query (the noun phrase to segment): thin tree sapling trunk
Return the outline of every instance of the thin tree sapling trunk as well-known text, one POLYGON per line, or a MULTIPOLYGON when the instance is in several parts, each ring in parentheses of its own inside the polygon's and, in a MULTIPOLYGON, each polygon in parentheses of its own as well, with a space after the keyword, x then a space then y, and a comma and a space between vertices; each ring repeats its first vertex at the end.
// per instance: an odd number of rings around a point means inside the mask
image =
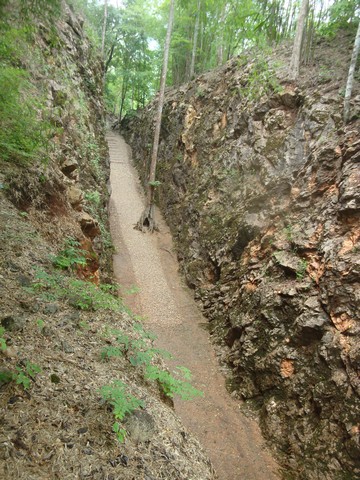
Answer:
POLYGON ((103 22, 102 33, 102 37, 101 50, 102 56, 104 59, 105 43, 106 26, 107 22, 107 0, 105 0, 104 3, 104 13, 103 22))
POLYGON ((356 65, 360 47, 360 20, 359 23, 355 40, 349 70, 346 87, 344 103, 344 122, 347 123, 350 118, 350 102, 352 91, 355 72, 356 65))
POLYGON ((298 18, 297 23, 294 42, 292 56, 290 66, 290 78, 295 81, 298 77, 300 72, 301 52, 306 20, 308 12, 309 0, 302 0, 302 1, 298 18))
POLYGON ((193 77, 195 72, 195 63, 197 47, 197 43, 199 28, 200 14, 201 4, 200 0, 198 0, 197 5, 196 21, 195 24, 193 40, 192 53, 189 77, 190 81, 193 77))
POLYGON ((174 14, 175 0, 171 0, 166 38, 165 41, 163 63, 160 84, 160 88, 158 106, 156 118, 154 138, 153 146, 147 191, 147 205, 140 218, 135 228, 140 229, 138 230, 152 232, 157 229, 154 217, 154 199, 155 187, 159 184, 156 180, 156 171, 158 151, 160 135, 162 115, 167 72, 170 47, 171 36, 174 14))

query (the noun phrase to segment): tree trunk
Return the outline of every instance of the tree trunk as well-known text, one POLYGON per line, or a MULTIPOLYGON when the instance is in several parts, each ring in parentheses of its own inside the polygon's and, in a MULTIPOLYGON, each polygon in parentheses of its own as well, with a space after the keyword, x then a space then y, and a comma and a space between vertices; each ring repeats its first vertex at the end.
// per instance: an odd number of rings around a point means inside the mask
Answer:
POLYGON ((347 123, 350 118, 350 102, 352 91, 356 65, 357 59, 359 53, 360 45, 360 20, 359 23, 355 40, 349 70, 346 87, 344 103, 344 122, 347 123))
POLYGON ((105 73, 107 72, 114 55, 115 49, 116 44, 112 44, 107 55, 106 62, 105 60, 105 65, 104 69, 105 73))
POLYGON ((122 87, 121 92, 121 97, 119 111, 119 125, 122 119, 122 116, 124 104, 128 88, 128 79, 127 74, 123 79, 122 87))
MULTIPOLYGON (((217 65, 219 66, 223 65, 224 61, 224 34, 221 30, 221 32, 219 36, 219 43, 217 47, 217 65)), ((226 13, 226 6, 225 3, 221 11, 220 18, 220 25, 224 25, 226 13)))
POLYGON ((104 58, 105 44, 106 25, 107 23, 107 0, 105 0, 104 5, 104 13, 103 22, 102 33, 102 37, 101 50, 102 58, 104 58))
POLYGON ((197 10, 195 26, 194 31, 193 42, 192 53, 189 77, 190 81, 193 77, 195 72, 195 61, 196 57, 197 43, 199 28, 200 18, 201 0, 198 0, 197 5, 197 10))
POLYGON ((313 6, 311 6, 308 16, 305 29, 305 37, 303 43, 303 54, 302 54, 305 65, 309 65, 313 58, 313 41, 315 33, 315 17, 314 19, 315 14, 313 6))
POLYGON ((305 25, 308 12, 309 0, 302 0, 296 28, 295 36, 292 55, 290 66, 290 79, 295 80, 298 78, 300 70, 301 54, 301 50, 304 33, 305 25))
POLYGON ((171 36, 174 14, 175 0, 171 0, 166 38, 165 40, 163 64, 162 69, 158 106, 156 118, 154 137, 153 147, 150 167, 149 178, 147 193, 147 206, 141 216, 136 228, 142 231, 148 231, 152 232, 157 229, 154 217, 154 195, 156 184, 156 169, 159 143, 161 126, 162 114, 167 73, 169 56, 171 36))

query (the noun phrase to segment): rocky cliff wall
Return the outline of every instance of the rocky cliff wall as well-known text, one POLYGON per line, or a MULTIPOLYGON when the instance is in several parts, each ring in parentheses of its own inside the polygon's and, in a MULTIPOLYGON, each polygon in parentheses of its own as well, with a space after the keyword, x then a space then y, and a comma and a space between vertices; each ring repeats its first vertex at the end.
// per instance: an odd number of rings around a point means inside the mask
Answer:
MULTIPOLYGON (((257 409, 264 434, 275 447, 287 472, 286 478, 327 480, 360 478, 359 418, 360 413, 359 284, 360 253, 359 238, 360 179, 359 174, 360 145, 359 128, 359 85, 355 89, 352 122, 345 127, 342 120, 342 93, 351 43, 337 42, 338 50, 329 42, 316 46, 319 56, 296 85, 286 80, 287 49, 280 49, 276 60, 251 54, 231 61, 221 69, 201 76, 191 83, 166 93, 157 176, 162 183, 158 193, 158 200, 175 237, 184 276, 209 321, 213 339, 221 346, 220 357, 231 369, 231 389, 257 409)), ((142 178, 147 179, 156 102, 122 122, 122 130, 130 145, 142 178)))
MULTIPOLYGON (((98 282, 100 263, 106 278, 111 262, 110 238, 106 230, 107 223, 106 210, 108 195, 106 184, 109 168, 105 138, 105 121, 103 99, 103 82, 102 63, 96 48, 91 43, 84 30, 84 21, 67 2, 55 0, 49 3, 34 2, 27 6, 18 1, 10 2, 4 9, 3 33, 7 34, 10 45, 8 57, 3 60, 19 69, 29 81, 31 88, 22 93, 24 104, 37 111, 37 120, 44 137, 44 146, 37 155, 22 163, 12 158, 1 164, 6 194, 16 206, 26 213, 42 232, 58 245, 63 245, 66 237, 74 237, 82 241, 82 248, 88 251, 93 260, 83 273, 85 277, 92 277, 98 282)), ((28 130, 34 127, 28 124, 28 130)), ((23 136, 27 136, 26 127, 23 136)))

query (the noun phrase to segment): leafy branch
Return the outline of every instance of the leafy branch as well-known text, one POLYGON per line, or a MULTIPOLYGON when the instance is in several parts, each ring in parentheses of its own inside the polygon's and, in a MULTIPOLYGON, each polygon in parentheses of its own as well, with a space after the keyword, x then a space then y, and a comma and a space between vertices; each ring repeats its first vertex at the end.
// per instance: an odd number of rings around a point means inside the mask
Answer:
POLYGON ((120 442, 125 442, 126 430, 122 427, 121 423, 127 414, 130 414, 138 408, 144 408, 145 405, 143 401, 137 398, 126 391, 126 385, 119 380, 115 380, 112 384, 103 386, 100 391, 103 399, 109 402, 113 407, 113 413, 116 421, 113 425, 113 430, 116 434, 120 442))

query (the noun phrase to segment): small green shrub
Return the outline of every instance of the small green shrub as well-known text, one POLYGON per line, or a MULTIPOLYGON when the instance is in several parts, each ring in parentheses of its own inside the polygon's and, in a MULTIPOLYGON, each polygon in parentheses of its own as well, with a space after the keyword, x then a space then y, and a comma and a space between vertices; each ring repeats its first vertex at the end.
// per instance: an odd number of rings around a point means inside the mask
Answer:
POLYGON ((113 430, 116 434, 120 442, 124 442, 126 434, 126 430, 122 427, 120 422, 124 419, 126 415, 131 413, 138 408, 144 408, 145 405, 143 401, 126 392, 126 386, 123 382, 116 380, 110 385, 103 386, 101 389, 101 394, 102 398, 110 403, 113 407, 113 413, 116 421, 113 425, 113 430))
POLYGON ((13 379, 13 372, 6 370, 2 370, 4 371, 0 371, 0 385, 10 383, 13 379))
POLYGON ((241 89, 241 93, 250 101, 255 101, 260 99, 265 93, 277 93, 282 91, 282 88, 277 79, 275 73, 266 60, 265 56, 259 56, 254 63, 249 73, 248 80, 245 86, 241 89))
POLYGON ((148 339, 152 341, 156 340, 157 337, 156 334, 150 331, 145 330, 142 324, 143 323, 137 322, 135 324, 134 322, 133 328, 135 332, 138 332, 142 339, 143 338, 148 339))
POLYGON ((153 187, 155 188, 160 186, 161 184, 161 182, 157 180, 149 182, 148 181, 148 185, 153 187))
POLYGON ((36 364, 31 363, 27 361, 24 366, 16 366, 16 372, 13 373, 13 380, 15 380, 16 384, 22 385, 25 390, 29 389, 31 384, 31 380, 35 380, 36 375, 41 372, 41 368, 36 364))
POLYGON ((5 334, 5 330, 4 328, 0 326, 0 349, 1 351, 5 351, 7 347, 5 338, 3 338, 4 332, 5 334))
POLYGON ((66 282, 68 289, 64 294, 68 298, 71 305, 82 310, 108 310, 117 311, 124 310, 124 306, 119 298, 115 297, 107 291, 108 284, 102 285, 99 287, 91 283, 77 279, 70 279, 66 282))
POLYGON ((53 274, 50 274, 45 271, 41 269, 36 269, 33 284, 29 287, 23 288, 30 293, 40 293, 40 299, 47 301, 53 301, 62 296, 62 288, 63 276, 57 273, 53 274))
POLYGON ((189 370, 184 367, 176 367, 174 374, 175 376, 171 375, 168 371, 160 369, 159 367, 152 365, 147 365, 145 373, 145 379, 158 381, 165 395, 171 398, 177 395, 183 400, 190 400, 196 397, 203 396, 203 392, 192 386, 190 382, 191 378, 191 374, 189 370))
POLYGON ((36 321, 38 328, 41 334, 43 332, 45 324, 44 320, 40 319, 37 319, 36 321))
POLYGON ((52 301, 58 299, 68 300, 71 305, 82 310, 92 310, 94 311, 104 309, 115 311, 124 311, 125 309, 120 298, 114 296, 110 293, 117 288, 115 286, 104 284, 99 287, 92 283, 68 276, 55 272, 51 274, 39 269, 35 271, 35 278, 31 287, 24 287, 30 293, 40 294, 40 299, 47 301, 52 301))
POLYGON ((103 360, 112 358, 113 357, 122 357, 124 353, 123 349, 121 347, 107 346, 108 347, 104 347, 101 352, 101 357, 103 360))
POLYGON ((154 348, 147 348, 149 349, 141 350, 135 350, 134 354, 129 357, 129 362, 130 360, 131 365, 136 366, 145 365, 149 365, 158 352, 158 350, 154 348))
POLYGON ((81 249, 78 241, 73 238, 68 238, 65 242, 65 246, 63 250, 61 250, 57 256, 51 256, 52 261, 54 266, 61 269, 72 269, 78 265, 82 266, 86 266, 86 256, 87 252, 81 249))
POLYGON ((84 195, 85 200, 91 204, 92 204, 97 207, 100 205, 100 194, 98 191, 94 190, 94 191, 89 190, 85 192, 84 195))
POLYGON ((118 346, 105 346, 101 352, 102 359, 109 359, 113 357, 123 357, 125 354, 132 366, 150 365, 151 361, 157 356, 164 358, 170 358, 172 357, 170 353, 164 350, 153 347, 149 344, 149 340, 152 342, 157 336, 151 332, 146 331, 140 323, 135 323, 133 326, 134 334, 135 338, 132 338, 120 330, 114 329, 109 331, 108 334, 115 336, 115 340, 118 344, 118 346))

